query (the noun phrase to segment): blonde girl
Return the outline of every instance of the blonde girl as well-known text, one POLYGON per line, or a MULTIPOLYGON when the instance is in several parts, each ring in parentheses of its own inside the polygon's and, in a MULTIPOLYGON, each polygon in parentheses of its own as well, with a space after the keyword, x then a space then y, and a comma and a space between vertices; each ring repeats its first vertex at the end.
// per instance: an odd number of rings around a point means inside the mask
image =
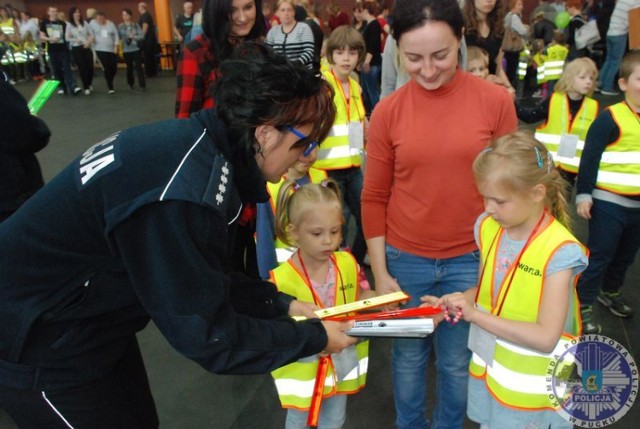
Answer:
POLYGON ((477 187, 484 200, 485 212, 479 216, 475 226, 476 241, 480 250, 480 281, 478 286, 464 292, 445 295, 438 300, 424 296, 423 301, 442 306, 448 313, 471 323, 469 342, 473 355, 470 364, 469 395, 467 412, 470 419, 488 427, 539 427, 568 428, 573 427, 558 415, 545 392, 545 377, 548 365, 557 350, 571 338, 580 334, 579 306, 575 286, 577 276, 587 265, 586 250, 567 229, 569 219, 564 182, 554 166, 552 157, 542 144, 522 131, 499 138, 477 157, 473 166, 477 187), (527 379, 526 383, 517 382, 520 376, 527 379))
POLYGON ((542 101, 534 107, 517 106, 517 117, 527 123, 531 123, 546 119, 544 123, 537 128, 535 137, 544 144, 551 153, 564 178, 571 184, 575 181, 587 131, 598 114, 599 108, 598 102, 592 98, 597 80, 598 71, 594 62, 588 58, 578 58, 567 64, 550 97, 542 101))
MULTIPOLYGON (((319 184, 299 185, 288 179, 279 190, 276 212, 276 231, 278 238, 288 245, 299 248, 288 261, 272 271, 270 278, 279 290, 302 301, 313 303, 320 308, 333 306, 351 302, 364 298, 358 284, 358 265, 352 255, 343 251, 336 251, 341 241, 342 225, 344 221, 339 187, 334 180, 328 179, 319 184)), ((290 429, 308 428, 309 411, 312 401, 315 381, 321 359, 329 365, 321 401, 318 428, 341 428, 346 418, 346 395, 355 393, 365 386, 367 368, 368 342, 364 341, 338 354, 327 356, 316 355, 285 366, 272 373, 283 407, 288 409, 285 428, 290 429)))

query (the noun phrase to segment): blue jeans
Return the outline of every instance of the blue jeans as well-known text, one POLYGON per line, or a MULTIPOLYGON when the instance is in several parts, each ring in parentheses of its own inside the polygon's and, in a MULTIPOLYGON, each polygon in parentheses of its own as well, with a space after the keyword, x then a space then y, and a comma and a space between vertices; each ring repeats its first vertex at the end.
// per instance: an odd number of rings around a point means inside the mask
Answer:
POLYGON ((381 67, 371 65, 369 73, 361 72, 360 74, 361 84, 364 96, 364 105, 367 116, 369 116, 378 102, 380 98, 381 67))
POLYGON ((628 35, 609 36, 606 37, 606 58, 600 72, 600 89, 607 91, 614 91, 615 87, 615 77, 618 72, 621 61, 626 49, 627 39, 628 35))
MULTIPOLYGON (((345 204, 348 208, 350 214, 354 216, 356 225, 354 240, 351 252, 360 265, 362 263, 367 251, 366 242, 363 234, 361 218, 361 196, 363 185, 363 176, 360 167, 352 167, 352 168, 337 170, 327 170, 328 176, 337 182, 345 204)), ((344 244, 346 244, 346 239, 347 235, 346 228, 343 237, 344 244)), ((348 219, 345 219, 345 228, 348 223, 348 219)))
MULTIPOLYGON (((345 423, 346 417, 347 394, 337 394, 330 397, 322 399, 317 429, 341 429, 345 423)), ((308 412, 294 409, 288 409, 285 424, 285 429, 307 429, 308 412)))
MULTIPOLYGON (((469 362, 471 354, 467 347, 469 324, 461 320, 456 326, 445 322, 440 324, 433 335, 423 339, 397 339, 392 342, 392 365, 395 407, 397 415, 396 424, 398 429, 424 429, 429 427, 429 421, 425 418, 426 402, 426 384, 425 375, 432 346, 435 346, 437 375, 436 386, 436 400, 432 428, 461 428, 465 420, 469 362)), ((420 303, 420 297, 424 295, 440 296, 455 292, 462 292, 477 285, 478 277, 479 256, 477 251, 460 256, 447 259, 432 259, 415 256, 387 244, 386 257, 388 270, 411 299, 403 308, 417 307, 420 303)))
POLYGON ((579 279, 577 290, 581 305, 593 305, 600 291, 611 292, 617 292, 623 286, 627 271, 634 261, 636 253, 640 247, 640 209, 627 208, 610 202, 594 199, 589 222, 589 231, 588 246, 590 253, 588 266, 579 279))

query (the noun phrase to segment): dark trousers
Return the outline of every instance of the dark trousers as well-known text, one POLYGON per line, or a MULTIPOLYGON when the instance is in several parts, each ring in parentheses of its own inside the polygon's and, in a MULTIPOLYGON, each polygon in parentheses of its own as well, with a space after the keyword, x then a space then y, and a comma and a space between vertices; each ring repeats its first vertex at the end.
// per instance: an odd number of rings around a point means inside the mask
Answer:
POLYGON ((145 72, 148 77, 152 77, 157 75, 157 60, 156 56, 158 49, 158 45, 155 40, 145 39, 142 45, 142 50, 141 54, 143 59, 145 72))
MULTIPOLYGON (((344 200, 344 204, 348 207, 350 214, 354 216, 356 225, 355 235, 351 252, 358 262, 362 264, 367 251, 366 242, 363 234, 361 218, 361 196, 363 185, 363 176, 360 167, 353 167, 348 169, 332 170, 327 171, 328 176, 337 182, 344 200)), ((343 236, 343 244, 346 244, 346 239, 347 235, 346 230, 343 236)), ((345 223, 348 224, 348 219, 345 219, 345 223)))
POLYGON ((138 81, 140 88, 146 88, 146 82, 142 64, 142 60, 140 50, 135 50, 137 51, 123 53, 126 64, 127 82, 129 86, 134 86, 134 68, 136 72, 138 77, 138 81))
POLYGON ((634 261, 636 253, 640 247, 640 208, 633 209, 624 207, 610 202, 594 199, 589 222, 589 229, 588 246, 590 253, 588 268, 582 273, 577 286, 578 295, 582 305, 593 305, 600 291, 609 292, 617 292, 623 286, 628 269, 634 261))
POLYGON ((78 429, 111 429, 115 428, 154 429, 160 427, 154 402, 150 390, 146 373, 138 345, 134 336, 129 349, 110 374, 100 379, 73 387, 57 388, 50 382, 32 389, 18 389, 6 386, 0 386, 0 407, 4 408, 21 429, 67 429, 71 427, 78 429))
POLYGON ((66 49, 62 51, 49 50, 49 59, 55 80, 60 81, 60 88, 64 90, 68 93, 72 93, 76 86, 76 82, 71 69, 70 62, 70 52, 66 49))
POLYGON ((77 47, 73 47, 71 52, 75 63, 77 66, 81 81, 82 81, 83 89, 89 89, 92 85, 94 70, 93 54, 91 49, 79 46, 77 47))
POLYGON ((517 83, 516 78, 517 80, 517 74, 520 55, 520 51, 505 51, 504 56, 506 63, 506 68, 505 73, 511 85, 515 87, 517 83))
POLYGON ((112 52, 96 51, 97 56, 103 67, 105 79, 109 90, 114 90, 113 84, 114 78, 117 72, 117 55, 112 52))

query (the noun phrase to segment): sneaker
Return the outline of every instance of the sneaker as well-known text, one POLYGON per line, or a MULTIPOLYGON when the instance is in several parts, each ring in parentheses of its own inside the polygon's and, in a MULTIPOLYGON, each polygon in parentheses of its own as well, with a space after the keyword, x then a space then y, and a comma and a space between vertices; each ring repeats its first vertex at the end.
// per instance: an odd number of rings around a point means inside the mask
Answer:
POLYGON ((599 334, 601 331, 601 326, 595 322, 593 315, 593 306, 583 306, 581 308, 582 328, 583 334, 599 334))
POLYGON ((62 89, 59 89, 57 92, 58 95, 64 95, 65 93, 66 92, 62 89))
POLYGON ((605 90, 601 90, 600 92, 602 95, 609 96, 618 96, 620 93, 617 91, 612 90, 612 91, 605 90))
POLYGON ((91 94, 91 90, 89 89, 85 89, 84 92, 85 95, 89 95, 91 94))
POLYGON ((603 292, 596 298, 600 303, 606 307, 615 315, 624 318, 633 316, 634 311, 631 307, 626 304, 625 301, 620 292, 609 293, 603 292))
POLYGON ((111 89, 108 91, 108 94, 115 94, 115 90, 111 89))
POLYGON ((76 95, 82 92, 82 89, 78 87, 75 87, 73 91, 73 94, 76 95))

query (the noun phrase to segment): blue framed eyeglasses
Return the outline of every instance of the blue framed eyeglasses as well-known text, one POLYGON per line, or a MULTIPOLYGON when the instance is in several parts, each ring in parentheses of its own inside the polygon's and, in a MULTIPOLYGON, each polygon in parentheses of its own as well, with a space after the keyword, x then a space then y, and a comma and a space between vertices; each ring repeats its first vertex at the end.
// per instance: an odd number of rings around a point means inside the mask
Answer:
MULTIPOLYGON (((319 143, 316 141, 312 141, 312 142, 308 143, 303 152, 304 156, 308 157, 319 143)), ((302 140, 304 139, 308 139, 308 136, 305 135, 291 126, 286 127, 286 129, 293 134, 302 140)))

